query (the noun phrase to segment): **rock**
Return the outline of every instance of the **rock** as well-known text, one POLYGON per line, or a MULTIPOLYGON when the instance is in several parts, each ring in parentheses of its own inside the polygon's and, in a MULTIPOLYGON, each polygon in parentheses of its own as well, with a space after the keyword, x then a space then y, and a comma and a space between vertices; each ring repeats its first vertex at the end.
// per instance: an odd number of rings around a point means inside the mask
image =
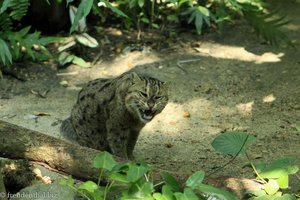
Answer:
POLYGON ((55 183, 53 184, 37 184, 27 187, 23 189, 19 192, 15 194, 9 194, 8 197, 12 200, 42 200, 46 199, 57 200, 71 200, 75 199, 76 193, 69 188, 69 187, 55 183))

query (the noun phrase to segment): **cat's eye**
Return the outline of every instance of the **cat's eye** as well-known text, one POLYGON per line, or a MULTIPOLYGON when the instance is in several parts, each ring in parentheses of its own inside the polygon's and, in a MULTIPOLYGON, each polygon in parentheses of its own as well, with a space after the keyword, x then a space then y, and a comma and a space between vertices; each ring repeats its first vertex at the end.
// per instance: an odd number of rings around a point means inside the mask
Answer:
POLYGON ((144 97, 147 97, 147 94, 144 92, 139 92, 140 95, 144 97))
POLYGON ((157 100, 162 98, 162 96, 156 96, 155 99, 157 100))

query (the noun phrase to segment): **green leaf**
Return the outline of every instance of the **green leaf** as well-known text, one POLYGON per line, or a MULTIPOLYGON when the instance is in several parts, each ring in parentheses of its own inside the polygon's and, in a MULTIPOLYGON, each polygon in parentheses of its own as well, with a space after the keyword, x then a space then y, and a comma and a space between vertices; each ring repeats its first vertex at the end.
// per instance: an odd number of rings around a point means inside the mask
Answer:
POLYGON ((74 57, 74 55, 70 55, 70 54, 66 52, 61 52, 63 53, 60 53, 58 57, 58 61, 61 66, 63 66, 68 63, 71 63, 73 61, 74 57))
POLYGON ((87 68, 92 67, 89 65, 91 64, 87 62, 83 59, 74 55, 72 62, 75 64, 81 66, 79 67, 87 68))
POLYGON ((184 193, 177 192, 175 193, 174 194, 176 198, 176 200, 199 200, 199 197, 194 193, 192 189, 188 188, 185 188, 184 191, 184 193))
POLYGON ((276 179, 277 183, 278 184, 280 188, 284 189, 288 188, 289 182, 289 176, 287 175, 285 176, 281 176, 280 178, 276 179))
POLYGON ((74 185, 74 179, 70 176, 69 175, 67 179, 61 179, 59 180, 59 184, 66 186, 73 187, 74 185))
POLYGON ((93 0, 81 0, 81 1, 77 10, 77 13, 76 14, 70 30, 71 33, 75 30, 78 25, 79 21, 84 18, 89 14, 93 4, 93 0))
POLYGON ((127 173, 129 169, 130 164, 128 163, 121 163, 116 165, 115 165, 112 170, 111 170, 109 175, 109 179, 112 180, 124 183, 129 183, 129 181, 127 179, 127 173))
POLYGON ((140 188, 140 193, 141 193, 143 197, 151 197, 152 193, 154 190, 153 183, 151 182, 145 182, 140 188))
POLYGON ((227 191, 216 188, 215 187, 204 184, 200 184, 197 188, 200 192, 204 193, 207 196, 212 199, 216 199, 231 200, 237 200, 237 198, 229 192, 227 191))
POLYGON ((142 8, 143 7, 145 2, 144 1, 146 0, 138 0, 139 7, 142 8))
POLYGON ((92 193, 100 187, 95 183, 92 181, 88 181, 86 182, 85 182, 78 187, 78 189, 86 190, 87 191, 91 193, 92 193))
POLYGON ((245 145, 249 143, 255 141, 256 138, 255 137, 244 132, 226 132, 216 137, 212 143, 212 145, 215 150, 225 154, 235 156, 238 154, 245 154, 245 145))
POLYGON ((168 200, 173 200, 174 198, 174 196, 171 188, 167 185, 163 185, 162 189, 162 193, 164 197, 168 200))
POLYGON ((97 46, 99 45, 97 41, 97 40, 92 37, 86 33, 82 33, 84 34, 76 35, 75 36, 76 40, 80 43, 91 48, 99 47, 97 46))
POLYGON ((192 175, 190 176, 186 182, 186 186, 191 188, 194 189, 201 184, 204 178, 205 174, 206 173, 202 171, 198 171, 196 172, 192 175))
POLYGON ((105 151, 104 151, 100 153, 99 153, 94 160, 93 165, 93 167, 100 169, 105 169, 109 171, 113 169, 113 168, 116 164, 116 162, 111 154, 105 151))
POLYGON ((100 1, 103 2, 104 2, 106 6, 107 7, 112 10, 112 11, 120 16, 127 18, 129 18, 126 14, 116 7, 111 4, 110 2, 103 0, 100 1))
POLYGON ((184 190, 184 194, 187 199, 190 200, 199 200, 199 197, 195 194, 191 188, 185 188, 184 190))
POLYGON ((161 172, 161 175, 166 185, 170 187, 170 189, 176 192, 179 191, 180 187, 178 182, 177 181, 173 176, 166 172, 161 172))
POLYGON ((254 29, 258 35, 268 42, 272 45, 278 45, 280 41, 283 41, 289 43, 287 44, 291 44, 291 41, 287 34, 280 30, 280 27, 288 23, 289 23, 289 21, 284 19, 286 18, 281 16, 278 17, 278 10, 276 10, 272 12, 266 14, 263 10, 259 9, 258 9, 254 6, 252 4, 244 6, 248 9, 243 9, 243 14, 245 18, 254 29))
POLYGON ((165 197, 165 196, 160 193, 154 193, 153 196, 155 200, 169 200, 169 199, 165 197))
POLYGON ((11 64, 12 64, 12 56, 8 46, 7 45, 5 41, 0 38, 0 56, 1 60, 4 65, 11 64))
POLYGON ((279 188, 279 185, 276 183, 278 182, 272 179, 271 179, 267 182, 269 183, 264 184, 264 188, 265 186, 264 190, 265 190, 267 194, 272 195, 273 195, 278 192, 279 188))
POLYGON ((4 0, 0 9, 0 14, 1 14, 5 11, 6 11, 9 6, 10 8, 11 1, 13 0, 4 0))
POLYGON ((293 124, 292 127, 293 127, 298 131, 300 131, 300 124, 293 124))
POLYGON ((143 165, 137 166, 139 165, 131 165, 130 164, 129 169, 127 173, 127 181, 131 182, 135 182, 141 178, 148 170, 149 168, 147 166, 143 165))
POLYGON ((259 174, 262 178, 271 178, 275 179, 279 178, 283 176, 286 176, 290 174, 294 174, 298 172, 299 168, 294 162, 295 162, 296 158, 291 156, 289 156, 287 157, 281 158, 270 163, 263 163, 255 164, 255 166, 259 174))

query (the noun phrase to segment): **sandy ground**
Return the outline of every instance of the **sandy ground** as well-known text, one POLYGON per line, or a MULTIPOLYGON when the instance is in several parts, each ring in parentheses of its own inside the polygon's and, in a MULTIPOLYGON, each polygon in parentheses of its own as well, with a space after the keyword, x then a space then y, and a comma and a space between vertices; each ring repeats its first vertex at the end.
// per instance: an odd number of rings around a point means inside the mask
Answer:
MULTIPOLYGON (((144 159, 158 167, 174 171, 190 173, 201 169, 209 172, 227 162, 230 158, 214 151, 210 144, 216 136, 226 131, 245 131, 257 137, 257 141, 247 149, 254 161, 273 160, 285 155, 300 156, 300 132, 293 128, 293 124, 300 124, 300 16, 299 12, 300 2, 288 1, 283 6, 289 10, 288 17, 293 20, 290 24, 284 27, 299 49, 284 47, 274 47, 262 44, 250 28, 242 22, 226 28, 222 34, 212 33, 199 37, 188 34, 181 34, 178 41, 172 47, 157 51, 147 48, 143 51, 134 51, 124 55, 119 55, 111 59, 104 59, 91 68, 83 69, 77 66, 71 66, 66 69, 57 70, 55 65, 46 64, 18 67, 29 81, 22 82, 8 76, 1 80, 0 91, 0 119, 48 134, 59 137, 59 128, 61 121, 67 117, 79 91, 83 84, 92 79, 100 77, 114 77, 128 70, 142 71, 148 74, 171 83, 170 100, 163 112, 159 115, 142 130, 134 154, 139 159, 144 159), (33 113, 49 113, 49 116, 42 116, 34 119, 33 113), (45 99, 40 97, 34 92, 43 93, 49 89, 45 99), (58 83, 68 80, 68 86, 64 87, 58 83)), ((215 176, 254 177, 252 171, 244 166, 248 162, 244 157, 238 157, 230 166, 218 172, 215 176)), ((292 187, 294 191, 300 190, 300 181, 292 178, 292 187)))

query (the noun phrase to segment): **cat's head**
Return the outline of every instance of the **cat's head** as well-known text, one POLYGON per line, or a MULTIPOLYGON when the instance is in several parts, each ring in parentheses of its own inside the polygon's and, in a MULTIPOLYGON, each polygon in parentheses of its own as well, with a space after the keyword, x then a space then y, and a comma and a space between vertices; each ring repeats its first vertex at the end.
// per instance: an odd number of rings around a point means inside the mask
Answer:
POLYGON ((166 105, 168 101, 168 83, 160 81, 154 78, 149 77, 141 76, 134 72, 130 74, 131 83, 127 91, 125 98, 125 104, 129 112, 135 117, 139 119, 142 123, 146 123, 152 120, 154 116, 162 111, 166 105))

